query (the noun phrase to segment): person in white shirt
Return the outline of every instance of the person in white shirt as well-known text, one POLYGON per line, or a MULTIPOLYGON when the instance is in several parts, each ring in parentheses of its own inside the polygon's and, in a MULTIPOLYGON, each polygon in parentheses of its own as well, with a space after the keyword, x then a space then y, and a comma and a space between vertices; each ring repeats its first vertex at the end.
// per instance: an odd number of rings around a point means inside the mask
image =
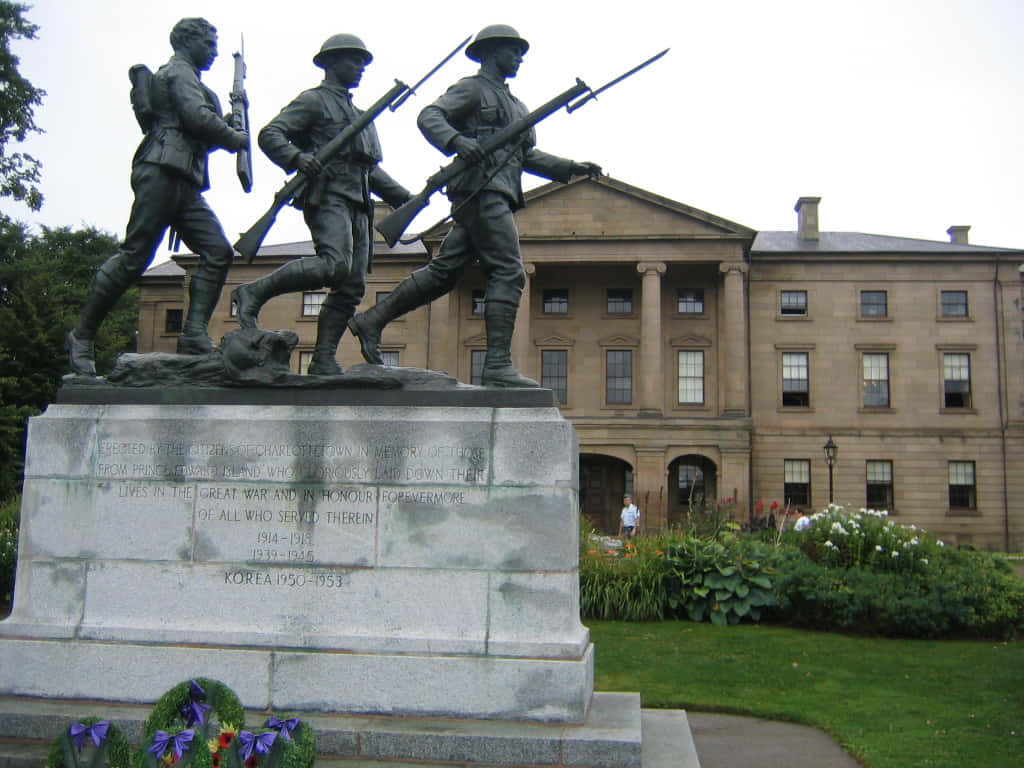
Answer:
POLYGON ((632 538, 637 534, 639 527, 640 512, 636 506, 632 501, 632 497, 628 494, 625 494, 623 502, 624 506, 620 514, 619 538, 632 538))

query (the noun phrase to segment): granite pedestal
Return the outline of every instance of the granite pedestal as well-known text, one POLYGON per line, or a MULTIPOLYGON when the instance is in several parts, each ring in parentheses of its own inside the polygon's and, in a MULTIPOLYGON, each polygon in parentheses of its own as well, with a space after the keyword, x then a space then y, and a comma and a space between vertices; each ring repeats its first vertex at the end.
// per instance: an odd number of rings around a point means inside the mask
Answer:
MULTIPOLYGON (((443 406, 369 405, 342 401, 329 404, 129 404, 57 403, 30 421, 16 587, 12 616, 0 623, 0 695, 149 704, 182 679, 203 675, 227 682, 248 708, 372 715, 487 719, 583 724, 593 692, 593 650, 578 611, 577 443, 573 428, 554 407, 486 405, 475 388, 466 406, 450 391, 443 406)), ((264 398, 288 402, 288 392, 264 398)))

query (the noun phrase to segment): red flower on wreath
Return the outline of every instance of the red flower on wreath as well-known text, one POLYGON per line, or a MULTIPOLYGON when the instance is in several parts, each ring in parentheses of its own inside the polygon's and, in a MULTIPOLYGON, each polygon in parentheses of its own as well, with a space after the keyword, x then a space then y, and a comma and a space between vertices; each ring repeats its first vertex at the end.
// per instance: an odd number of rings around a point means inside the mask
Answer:
POLYGON ((244 762, 245 768, 258 768, 258 762, 257 758, 255 754, 253 754, 244 762))
POLYGON ((215 768, 219 766, 221 761, 219 752, 212 755, 212 764, 215 768))
POLYGON ((228 747, 231 743, 234 737, 234 733, 229 731, 225 731, 220 734, 219 741, 219 748, 224 748, 228 747))

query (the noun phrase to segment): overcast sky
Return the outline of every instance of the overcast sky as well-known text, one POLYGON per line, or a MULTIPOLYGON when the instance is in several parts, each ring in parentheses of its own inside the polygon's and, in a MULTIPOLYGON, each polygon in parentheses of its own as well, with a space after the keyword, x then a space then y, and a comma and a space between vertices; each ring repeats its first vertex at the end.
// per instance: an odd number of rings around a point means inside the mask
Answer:
MULTIPOLYGON (((556 113, 540 126, 538 145, 549 152, 599 163, 614 178, 758 230, 795 229, 797 197, 821 196, 821 228, 943 240, 950 225, 970 225, 973 244, 1024 248, 1024 4, 1018 0, 637 0, 615 3, 523 0, 503 5, 475 0, 408 1, 346 3, 304 0, 37 0, 27 16, 40 27, 37 40, 17 43, 22 73, 48 94, 35 120, 46 131, 24 147, 42 161, 45 204, 38 215, 5 199, 2 210, 20 220, 48 226, 93 225, 122 237, 131 203, 130 160, 141 136, 130 109, 127 69, 139 61, 155 69, 170 57, 169 30, 181 16, 205 16, 219 29, 220 57, 203 77, 227 105, 234 52, 244 32, 252 124, 259 129, 301 90, 317 85, 323 74, 310 61, 328 35, 344 31, 360 35, 375 57, 354 97, 359 106, 371 105, 397 78, 412 84, 462 39, 490 23, 511 23, 532 45, 511 88, 532 109, 582 78, 594 88, 667 46, 669 55, 574 114, 556 113)), ((416 113, 456 79, 474 72, 476 66, 460 53, 399 110, 378 119, 386 170, 414 191, 444 160, 415 129, 416 113)), ((232 240, 265 211, 285 176, 255 149, 255 190, 246 196, 235 178, 233 156, 223 151, 212 155, 209 200, 232 240)), ((299 212, 286 210, 266 243, 309 239, 299 212)), ((422 231, 446 213, 442 201, 414 220, 411 231, 422 231)))

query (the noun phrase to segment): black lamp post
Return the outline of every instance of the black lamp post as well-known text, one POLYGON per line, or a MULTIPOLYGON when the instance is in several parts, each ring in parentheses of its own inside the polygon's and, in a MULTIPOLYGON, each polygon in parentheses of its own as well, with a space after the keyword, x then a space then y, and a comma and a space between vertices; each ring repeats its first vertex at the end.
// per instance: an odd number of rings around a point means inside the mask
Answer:
POLYGON ((832 504, 834 499, 834 466, 836 462, 837 454, 837 446, 830 435, 826 443, 823 447, 826 462, 828 466, 829 478, 829 503, 832 504))

